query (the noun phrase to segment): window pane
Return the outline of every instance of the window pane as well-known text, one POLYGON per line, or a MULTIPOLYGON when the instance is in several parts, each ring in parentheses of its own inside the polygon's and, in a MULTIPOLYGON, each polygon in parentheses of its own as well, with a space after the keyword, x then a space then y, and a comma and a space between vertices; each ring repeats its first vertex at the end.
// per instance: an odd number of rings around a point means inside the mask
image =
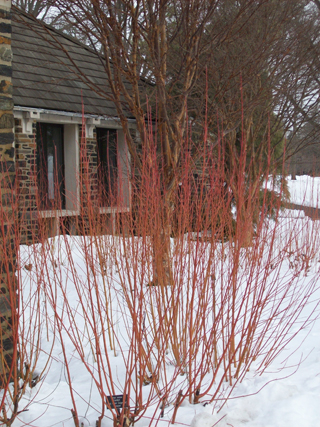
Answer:
POLYGON ((98 181, 100 201, 101 206, 111 206, 116 204, 117 193, 118 189, 117 152, 117 131, 114 129, 97 128, 98 168, 98 181))
POLYGON ((64 171, 64 158, 63 135, 63 125, 41 123, 37 123, 37 167, 38 187, 40 198, 41 208, 45 209, 60 208, 65 208, 64 171))

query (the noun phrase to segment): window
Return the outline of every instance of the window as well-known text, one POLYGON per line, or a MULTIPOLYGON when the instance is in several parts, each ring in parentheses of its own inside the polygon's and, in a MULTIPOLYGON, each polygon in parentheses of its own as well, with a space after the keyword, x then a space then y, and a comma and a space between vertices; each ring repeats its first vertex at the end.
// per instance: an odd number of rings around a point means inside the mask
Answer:
POLYGON ((57 124, 41 123, 37 123, 36 144, 37 142, 37 173, 38 187, 40 199, 40 205, 42 209, 65 209, 65 203, 64 150, 64 139, 63 141, 64 130, 63 125, 57 124))
POLYGON ((96 128, 97 136, 98 167, 98 185, 100 201, 100 206, 104 207, 108 206, 112 206, 117 203, 118 183, 118 166, 117 168, 118 156, 117 149, 118 139, 117 130, 104 128, 96 128))

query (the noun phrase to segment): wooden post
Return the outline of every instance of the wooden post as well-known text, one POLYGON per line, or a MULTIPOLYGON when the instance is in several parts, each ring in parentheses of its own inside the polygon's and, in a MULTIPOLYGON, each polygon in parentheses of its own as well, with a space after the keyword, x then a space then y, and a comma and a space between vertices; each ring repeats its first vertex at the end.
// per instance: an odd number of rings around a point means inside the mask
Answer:
POLYGON ((0 0, 0 388, 6 387, 15 371, 15 365, 17 348, 16 289, 15 267, 16 255, 15 211, 15 171, 14 148, 14 123, 12 89, 12 62, 11 39, 11 0, 0 0))

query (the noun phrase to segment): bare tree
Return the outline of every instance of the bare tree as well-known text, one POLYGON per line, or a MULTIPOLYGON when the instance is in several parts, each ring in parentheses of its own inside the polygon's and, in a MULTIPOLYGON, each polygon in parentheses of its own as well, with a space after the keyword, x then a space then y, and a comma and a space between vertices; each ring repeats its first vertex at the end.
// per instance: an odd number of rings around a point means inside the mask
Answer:
MULTIPOLYGON (((98 52, 103 52, 103 62, 110 91, 105 93, 84 75, 79 76, 90 88, 114 103, 124 131, 131 156, 137 168, 141 168, 141 158, 128 124, 127 111, 135 118, 142 145, 148 147, 150 140, 146 127, 147 112, 146 97, 147 91, 149 105, 154 105, 157 112, 155 126, 163 164, 162 179, 163 215, 169 217, 173 197, 181 176, 181 156, 188 128, 197 133, 198 146, 209 140, 213 147, 219 139, 218 128, 222 129, 228 163, 226 176, 232 185, 236 200, 238 183, 250 165, 251 192, 255 193, 270 170, 268 156, 281 163, 283 136, 295 124, 303 123, 306 110, 311 104, 310 96, 314 94, 314 79, 308 69, 316 70, 318 60, 313 53, 317 38, 304 38, 305 33, 314 35, 315 19, 308 0, 196 0, 55 0, 54 5, 69 26, 73 28, 98 52), (148 80, 153 84, 141 90, 141 78, 148 80), (247 161, 240 167, 244 151, 247 161)), ((163 232, 163 239, 168 241, 170 225, 163 232)), ((245 208, 243 215, 249 214, 245 208)))
MULTIPOLYGON (((137 1, 133 0, 103 1, 71 1, 57 0, 56 5, 70 23, 74 22, 77 27, 92 42, 93 48, 103 50, 106 75, 111 91, 106 97, 113 101, 125 133, 130 153, 137 168, 141 168, 141 160, 128 125, 127 114, 128 109, 135 118, 142 145, 146 146, 150 143, 146 129, 145 91, 141 89, 141 70, 145 70, 145 77, 152 82, 153 93, 148 94, 156 100, 157 108, 156 132, 160 145, 164 165, 162 178, 163 210, 162 214, 165 218, 169 216, 172 203, 172 196, 179 180, 180 159, 187 126, 187 101, 194 85, 200 74, 198 57, 206 51, 209 55, 216 40, 204 39, 207 25, 219 5, 219 0, 184 1, 160 0, 137 1), (169 65, 177 48, 180 55, 175 57, 174 68, 169 65)), ((168 253, 170 228, 166 220, 160 244, 164 252, 156 258, 164 260, 156 265, 157 279, 171 282, 172 278, 168 253), (160 273, 163 264, 166 271, 160 273)), ((223 28, 214 38, 224 38, 223 28)))
MULTIPOLYGON (((79 36, 79 34, 74 26, 67 23, 63 16, 55 6, 55 0, 13 0, 12 4, 19 8, 21 10, 27 13, 32 15, 39 20, 51 25, 60 30, 72 36, 77 37, 79 36)), ((81 41, 85 43, 88 40, 85 38, 81 38, 81 41)))
POLYGON ((54 15, 53 7, 54 3, 54 0, 13 0, 13 4, 23 11, 29 13, 39 19, 50 23, 54 15))
POLYGON ((294 68, 298 76, 299 85, 296 91, 289 93, 289 102, 295 118, 294 123, 290 137, 293 143, 290 152, 290 156, 294 155, 308 146, 318 144, 320 132, 319 112, 320 104, 319 90, 320 82, 319 70, 320 42, 319 38, 320 18, 320 2, 316 0, 307 2, 305 16, 296 23, 300 27, 299 40, 297 48, 293 53, 299 65, 294 68))

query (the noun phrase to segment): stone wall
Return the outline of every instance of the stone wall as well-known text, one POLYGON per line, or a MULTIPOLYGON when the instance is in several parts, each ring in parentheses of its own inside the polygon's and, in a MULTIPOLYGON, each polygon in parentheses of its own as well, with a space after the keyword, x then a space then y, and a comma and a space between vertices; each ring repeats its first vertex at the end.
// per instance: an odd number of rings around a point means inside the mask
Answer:
POLYGON ((16 223, 15 216, 16 209, 15 190, 15 168, 13 143, 14 139, 13 129, 14 123, 13 113, 12 84, 11 79, 12 75, 11 28, 11 16, 10 12, 11 0, 0 0, 0 189, 1 193, 0 212, 0 388, 3 388, 15 372, 15 364, 17 343, 16 294, 16 285, 15 268, 17 236, 15 228, 16 223))
POLYGON ((36 123, 33 124, 33 133, 29 135, 22 133, 22 125, 20 119, 15 119, 15 141, 18 197, 19 222, 20 226, 20 243, 23 244, 34 242, 34 238, 38 233, 38 222, 36 213, 37 211, 37 206, 36 161, 36 123))
POLYGON ((96 135, 95 130, 93 134, 93 138, 83 138, 82 133, 82 126, 79 126, 79 139, 81 142, 80 158, 81 162, 81 181, 82 187, 81 196, 82 198, 81 203, 81 207, 84 208, 89 204, 97 205, 98 191, 98 182, 97 169, 98 161, 97 148, 96 135))
POLYGON ((79 232, 82 234, 90 234, 90 223, 94 216, 98 214, 99 203, 98 198, 98 177, 97 170, 98 160, 97 149, 96 134, 94 130, 93 138, 84 138, 82 130, 82 126, 79 126, 80 156, 80 205, 79 232))

